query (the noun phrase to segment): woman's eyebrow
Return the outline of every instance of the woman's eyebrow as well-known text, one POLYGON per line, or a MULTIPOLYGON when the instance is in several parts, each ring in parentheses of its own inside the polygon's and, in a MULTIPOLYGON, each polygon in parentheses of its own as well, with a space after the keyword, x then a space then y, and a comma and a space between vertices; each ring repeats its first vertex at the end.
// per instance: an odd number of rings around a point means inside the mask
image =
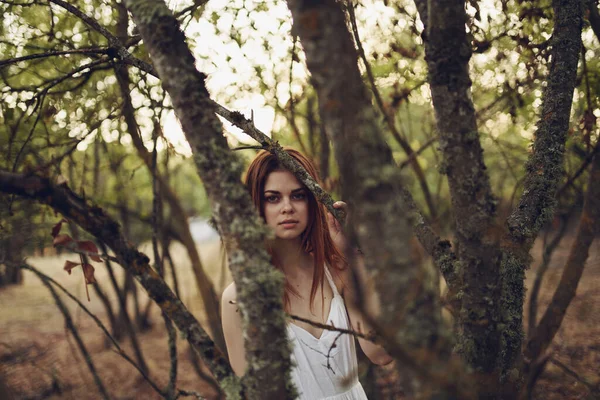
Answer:
MULTIPOLYGON (((291 193, 295 193, 303 191, 305 191, 305 189, 303 188, 292 189, 291 193)), ((280 194, 280 192, 276 190, 265 190, 264 193, 269 193, 280 194)))

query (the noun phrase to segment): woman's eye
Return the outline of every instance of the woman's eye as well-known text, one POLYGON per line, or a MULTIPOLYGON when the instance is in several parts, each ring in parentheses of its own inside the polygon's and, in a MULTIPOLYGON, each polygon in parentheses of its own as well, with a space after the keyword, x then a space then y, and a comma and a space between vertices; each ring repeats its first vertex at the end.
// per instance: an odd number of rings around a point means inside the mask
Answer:
POLYGON ((302 200, 306 199, 306 194, 304 193, 295 193, 297 194, 293 194, 292 197, 293 200, 302 200))
POLYGON ((272 203, 276 202, 278 200, 278 196, 272 195, 270 196, 266 196, 265 199, 267 202, 272 203))

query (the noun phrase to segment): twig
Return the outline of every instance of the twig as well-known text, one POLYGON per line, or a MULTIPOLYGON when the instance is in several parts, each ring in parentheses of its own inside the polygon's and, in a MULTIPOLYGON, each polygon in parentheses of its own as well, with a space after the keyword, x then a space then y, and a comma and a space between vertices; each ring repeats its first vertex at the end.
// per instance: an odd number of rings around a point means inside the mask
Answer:
POLYGON ((188 397, 192 396, 199 400, 205 400, 205 399, 202 395, 195 391, 188 391, 180 389, 175 399, 177 399, 180 397, 188 397))
POLYGON ((82 255, 93 257, 99 257, 105 260, 114 261, 112 262, 119 263, 119 261, 116 257, 108 255, 109 254, 102 254, 88 251, 82 250, 76 248, 77 245, 73 242, 61 247, 63 247, 77 254, 82 255))
POLYGON ((297 36, 293 35, 293 43, 291 51, 291 59, 289 71, 289 82, 288 86, 289 90, 289 106, 290 114, 288 120, 292 128, 292 131, 298 142, 301 150, 303 154, 309 155, 309 154, 301 138, 300 131, 296 123, 295 106, 295 101, 292 90, 293 78, 293 66, 295 61, 296 55, 297 36))
POLYGON ((413 159, 417 158, 418 156, 428 148, 437 141, 437 137, 433 136, 424 144, 416 151, 412 153, 409 157, 400 164, 399 167, 401 169, 405 168, 408 164, 411 164, 413 159))
MULTIPOLYGON (((157 129, 154 129, 154 134, 151 171, 153 179, 152 182, 153 198, 152 231, 152 242, 155 264, 160 276, 164 278, 164 266, 158 250, 158 227, 162 220, 159 190, 157 177, 158 173, 157 168, 157 160, 158 156, 157 145, 159 136, 157 129)), ((177 341, 176 332, 172 322, 163 310, 162 315, 168 334, 168 343, 170 359, 170 363, 169 382, 165 390, 167 398, 173 398, 177 377, 177 367, 178 363, 177 354, 177 341)), ((163 252, 166 250, 163 247, 163 252)))
POLYGON ((63 0, 47 0, 65 9, 85 22, 89 26, 98 32, 107 39, 110 46, 116 50, 115 56, 127 64, 135 66, 140 69, 152 74, 156 77, 158 76, 152 65, 136 58, 132 56, 127 49, 119 39, 94 19, 90 17, 74 6, 63 0))
POLYGON ((178 18, 184 17, 186 13, 190 13, 190 16, 199 8, 207 4, 208 0, 195 0, 193 4, 176 13, 174 13, 175 18, 180 19, 178 18))
POLYGON ((334 199, 325 191, 321 187, 301 166, 297 161, 287 154, 283 148, 278 142, 274 141, 256 127, 252 121, 245 118, 241 113, 229 110, 212 100, 209 100, 215 108, 217 114, 221 116, 230 122, 235 126, 241 129, 252 138, 259 142, 262 148, 277 156, 278 160, 289 170, 313 193, 318 200, 327 207, 328 211, 332 213, 340 223, 344 223, 345 213, 342 209, 333 208, 334 199))
POLYGON ((25 56, 10 59, 0 60, 0 68, 9 65, 23 61, 34 60, 34 59, 45 58, 56 56, 75 54, 108 54, 108 48, 84 48, 82 49, 77 49, 61 51, 53 51, 42 53, 32 54, 25 56))
POLYGON ((332 325, 322 323, 291 314, 287 314, 291 319, 306 323, 311 325, 315 327, 321 328, 327 330, 339 332, 341 334, 348 334, 358 338, 364 339, 374 343, 376 343, 377 336, 375 333, 365 334, 352 330, 353 329, 338 328, 332 325))
POLYGON ((592 391, 596 391, 596 390, 595 386, 588 381, 582 377, 569 367, 555 358, 550 358, 549 361, 557 366, 563 370, 564 372, 573 377, 592 391))
POLYGON ((361 42, 359 34, 354 10, 354 6, 351 0, 347 1, 347 8, 352 28, 353 34, 358 50, 358 52, 365 67, 372 91, 374 95, 377 104, 386 121, 388 127, 394 138, 398 142, 409 158, 412 167, 418 180, 428 207, 431 219, 435 221, 437 213, 424 173, 419 163, 414 151, 406 139, 401 136, 396 127, 392 116, 386 109, 378 89, 375 83, 375 79, 361 42))
MULTIPOLYGON (((38 275, 42 281, 42 282, 49 290, 57 306, 63 315, 65 320, 66 327, 69 329, 78 345, 79 349, 83 356, 101 395, 103 399, 109 400, 110 398, 97 372, 91 357, 84 344, 72 320, 72 318, 68 310, 50 283, 40 275, 38 275)), ((35 272, 37 272, 32 268, 26 268, 35 272)))
POLYGON ((590 153, 585 158, 580 166, 574 174, 570 177, 567 180, 558 190, 555 197, 559 199, 566 189, 573 185, 573 184, 579 177, 587 168, 590 163, 593 159, 595 154, 600 150, 600 140, 597 140, 596 144, 590 153))
POLYGON ((117 340, 111 335, 103 324, 94 314, 89 311, 83 303, 82 303, 66 289, 52 278, 44 274, 32 266, 23 263, 20 268, 28 270, 34 273, 43 281, 48 281, 58 288, 78 305, 87 315, 91 317, 96 324, 116 348, 116 352, 135 368, 157 393, 164 397, 164 394, 148 376, 127 354, 120 346, 117 340))
POLYGON ((548 245, 544 249, 542 262, 537 270, 534 282, 532 286, 529 304, 528 327, 527 331, 529 336, 534 332, 537 319, 537 301, 543 278, 549 266, 553 253, 558 247, 566 232, 569 220, 573 210, 573 206, 565 215, 562 216, 561 226, 559 230, 548 245))

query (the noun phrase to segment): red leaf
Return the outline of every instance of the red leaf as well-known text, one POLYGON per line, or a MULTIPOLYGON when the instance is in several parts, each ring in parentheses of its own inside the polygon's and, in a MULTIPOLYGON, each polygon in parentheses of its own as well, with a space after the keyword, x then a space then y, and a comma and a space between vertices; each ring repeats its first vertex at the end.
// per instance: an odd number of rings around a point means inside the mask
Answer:
POLYGON ((59 234, 62 227, 62 223, 64 222, 68 222, 64 219, 61 219, 52 229, 51 234, 53 238, 57 238, 55 237, 59 234))
POLYGON ((79 264, 81 263, 77 263, 70 261, 67 260, 63 268, 66 271, 70 274, 71 274, 71 270, 77 266, 81 265, 79 264))
POLYGON ((55 237, 53 241, 53 245, 56 247, 57 246, 65 246, 73 241, 73 240, 69 235, 65 234, 60 234, 55 237))
MULTIPOLYGON (((92 253, 99 253, 97 246, 91 241, 78 241, 78 248, 81 250, 92 253)), ((94 261, 98 262, 102 262, 102 260, 99 256, 95 255, 87 255, 94 261)))
POLYGON ((92 284, 97 282, 94 276, 94 268, 92 265, 85 263, 87 264, 82 264, 85 280, 87 284, 92 284))

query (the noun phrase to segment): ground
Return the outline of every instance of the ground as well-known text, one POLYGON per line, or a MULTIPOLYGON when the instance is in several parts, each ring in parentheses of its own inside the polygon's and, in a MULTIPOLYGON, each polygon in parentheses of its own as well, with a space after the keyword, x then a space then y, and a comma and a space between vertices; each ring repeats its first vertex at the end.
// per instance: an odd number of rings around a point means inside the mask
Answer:
MULTIPOLYGON (((96 399, 100 397, 93 379, 71 335, 66 330, 64 320, 46 289, 33 274, 26 272, 23 285, 0 289, 0 376, 15 399, 96 399)), ((583 381, 597 385, 600 377, 600 274, 600 251, 595 241, 575 298, 555 339, 551 350, 552 358, 565 365, 576 374, 577 379, 553 363, 549 363, 534 392, 534 399, 554 400, 563 399, 585 399, 589 391, 583 381)), ((101 332, 91 319, 75 306, 69 299, 65 299, 101 378, 112 399, 151 399, 160 398, 136 371, 107 345, 101 332)), ((153 379, 163 388, 167 383, 169 366, 166 333, 158 310, 155 306, 152 313, 153 329, 138 335, 153 379)), ((75 260, 74 255, 31 257, 27 261, 64 285, 106 323, 102 304, 90 290, 91 302, 87 302, 81 272, 77 270, 71 276, 61 269, 66 259, 75 260)), ((199 393, 207 399, 217 398, 214 389, 196 374, 189 360, 188 346, 181 337, 178 341, 179 359, 178 388, 199 393)), ((194 290, 194 281, 183 249, 175 246, 174 251, 184 303, 202 320, 201 304, 194 290)), ((573 238, 571 235, 565 239, 556 253, 545 277, 540 297, 539 317, 548 303, 557 284, 573 238)), ((215 277, 214 282, 219 292, 230 279, 219 268, 219 251, 215 243, 199 248, 208 274, 215 277)), ((542 244, 540 239, 533 250, 534 261, 527 275, 527 286, 530 287, 539 264, 542 244)), ((101 285, 109 292, 109 279, 99 263, 95 273, 101 285)), ((122 346, 128 354, 133 354, 126 341, 122 346)), ((0 398, 2 398, 2 387, 0 381, 0 398)), ((150 249, 145 248, 146 254, 151 254, 150 249)))

